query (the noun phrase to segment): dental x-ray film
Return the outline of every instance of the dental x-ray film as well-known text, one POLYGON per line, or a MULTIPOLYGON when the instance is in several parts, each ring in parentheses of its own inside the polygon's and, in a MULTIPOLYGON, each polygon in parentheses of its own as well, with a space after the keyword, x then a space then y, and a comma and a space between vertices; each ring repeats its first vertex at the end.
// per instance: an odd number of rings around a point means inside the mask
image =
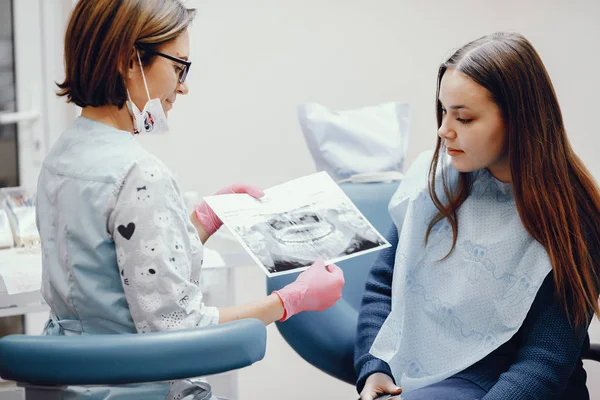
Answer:
POLYGON ((235 194, 206 197, 207 203, 236 237, 249 254, 268 276, 273 276, 300 271, 307 268, 318 258, 323 259, 326 264, 334 263, 370 252, 381 250, 391 245, 386 240, 370 223, 326 172, 319 172, 275 186, 265 191, 265 196, 259 200, 245 194, 235 194))

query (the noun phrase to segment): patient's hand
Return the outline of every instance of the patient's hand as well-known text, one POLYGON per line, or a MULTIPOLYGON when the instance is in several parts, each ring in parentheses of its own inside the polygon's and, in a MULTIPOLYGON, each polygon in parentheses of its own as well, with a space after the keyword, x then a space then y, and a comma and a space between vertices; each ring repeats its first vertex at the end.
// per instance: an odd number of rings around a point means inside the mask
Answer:
POLYGON ((391 377, 383 373, 374 373, 367 378, 365 385, 360 395, 360 400, 372 400, 383 394, 391 394, 396 395, 401 393, 402 389, 395 385, 391 377))

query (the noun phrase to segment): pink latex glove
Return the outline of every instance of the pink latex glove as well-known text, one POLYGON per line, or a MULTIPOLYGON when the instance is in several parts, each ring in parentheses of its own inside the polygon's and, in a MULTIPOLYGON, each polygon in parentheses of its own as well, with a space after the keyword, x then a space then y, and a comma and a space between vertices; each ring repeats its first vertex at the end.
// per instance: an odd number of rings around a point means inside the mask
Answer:
POLYGON ((296 314, 303 311, 322 311, 334 305, 342 297, 342 289, 345 283, 343 272, 337 265, 333 264, 326 266, 322 260, 317 260, 314 264, 300 274, 296 280, 279 290, 273 292, 279 296, 284 308, 284 314, 280 321, 284 321, 296 314))
MULTIPOLYGON (((208 205, 204 200, 203 202, 193 208, 197 219, 209 236, 215 233, 223 224, 221 220, 208 205)), ((216 192, 215 195, 232 194, 238 194, 245 193, 256 198, 260 198, 264 196, 264 192, 259 188, 255 186, 244 184, 233 184, 216 192)))

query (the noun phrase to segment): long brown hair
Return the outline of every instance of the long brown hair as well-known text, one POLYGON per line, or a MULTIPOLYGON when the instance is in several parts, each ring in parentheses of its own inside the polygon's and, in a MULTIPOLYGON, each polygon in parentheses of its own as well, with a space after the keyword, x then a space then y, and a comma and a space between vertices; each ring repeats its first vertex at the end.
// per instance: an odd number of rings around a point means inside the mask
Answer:
POLYGON ((122 107, 127 99, 125 74, 137 48, 144 66, 150 65, 155 56, 153 52, 160 45, 175 39, 189 27, 195 15, 195 9, 188 9, 178 0, 79 0, 72 13, 65 35, 65 81, 59 84, 58 96, 67 96, 68 102, 72 102, 81 107, 112 105, 122 107))
MULTIPOLYGON (((564 126, 561 112, 552 83, 540 57, 530 42, 521 35, 512 33, 496 33, 473 41, 458 50, 439 67, 436 96, 438 129, 442 123, 442 109, 438 99, 442 77, 448 68, 458 70, 489 91, 493 99, 500 109, 505 123, 515 202, 521 221, 530 235, 545 247, 551 261, 557 293, 572 323, 578 326, 588 323, 592 314, 600 315, 598 277, 595 264, 600 246, 600 193, 594 180, 569 143, 564 126)), ((442 168, 443 191, 447 200, 445 205, 436 194, 436 175, 441 151, 445 145, 439 136, 429 172, 429 193, 439 212, 431 221, 426 236, 426 241, 434 225, 446 217, 453 229, 453 249, 456 243, 458 230, 457 210, 469 195, 472 187, 471 173, 460 173, 455 191, 450 189, 442 168)))

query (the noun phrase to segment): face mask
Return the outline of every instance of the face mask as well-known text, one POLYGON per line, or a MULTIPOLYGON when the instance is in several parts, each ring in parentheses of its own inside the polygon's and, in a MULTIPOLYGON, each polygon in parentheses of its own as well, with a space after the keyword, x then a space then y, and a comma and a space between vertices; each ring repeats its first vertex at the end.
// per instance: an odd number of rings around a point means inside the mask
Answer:
POLYGON ((139 54, 136 49, 136 51, 148 99, 148 100, 141 112, 132 100, 128 90, 127 92, 129 100, 125 102, 132 117, 134 130, 133 133, 137 135, 142 132, 163 133, 167 133, 169 129, 166 115, 159 98, 151 99, 150 96, 143 68, 139 54))

